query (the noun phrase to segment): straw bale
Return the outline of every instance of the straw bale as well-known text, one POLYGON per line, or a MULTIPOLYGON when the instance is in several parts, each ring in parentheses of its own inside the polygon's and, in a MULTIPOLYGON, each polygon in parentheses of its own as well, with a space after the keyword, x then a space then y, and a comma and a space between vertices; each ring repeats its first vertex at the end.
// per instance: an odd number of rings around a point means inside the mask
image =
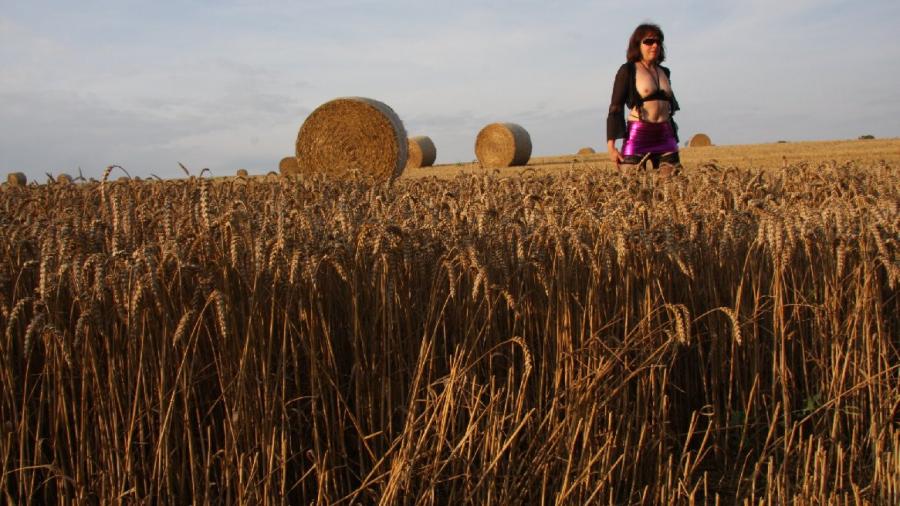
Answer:
POLYGON ((698 147, 711 146, 712 144, 709 136, 702 133, 698 133, 691 137, 689 144, 688 142, 689 147, 698 147))
POLYGON ((436 157, 436 148, 430 137, 424 136, 409 137, 408 144, 408 157, 406 165, 407 168, 429 167, 434 164, 436 157))
POLYGON ((297 158, 294 156, 289 156, 281 159, 279 163, 279 173, 282 175, 299 175, 300 171, 297 158))
POLYGON ((323 173, 335 178, 344 178, 354 169, 368 174, 380 180, 390 180, 400 175, 407 162, 407 136, 401 121, 394 111, 385 104, 375 100, 359 97, 346 97, 332 100, 321 105, 310 114, 301 127, 296 140, 296 155, 301 173, 323 173))
POLYGON ((484 127, 478 134, 475 145, 475 155, 483 167, 507 167, 527 164, 531 155, 532 147, 530 136, 525 129, 515 123, 493 123, 484 127))
POLYGON ((14 172, 8 174, 7 178, 7 182, 8 186, 25 186, 27 183, 27 178, 24 173, 20 172, 14 172))
POLYGON ((579 155, 587 155, 594 154, 596 153, 594 149, 590 147, 583 147, 576 153, 579 155))
POLYGON ((237 176, 240 177, 248 177, 248 171, 245 169, 238 169, 236 173, 237 176))

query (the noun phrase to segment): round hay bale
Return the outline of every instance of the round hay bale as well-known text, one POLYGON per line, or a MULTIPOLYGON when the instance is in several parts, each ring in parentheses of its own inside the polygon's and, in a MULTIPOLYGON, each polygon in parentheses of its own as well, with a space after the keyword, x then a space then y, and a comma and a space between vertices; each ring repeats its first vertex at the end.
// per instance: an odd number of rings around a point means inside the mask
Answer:
POLYGON ((27 178, 24 173, 20 172, 14 172, 8 174, 7 178, 7 182, 8 186, 27 186, 27 178))
POLYGON ((237 177, 248 177, 248 171, 245 169, 238 169, 236 173, 237 177))
POLYGON ((71 184, 73 183, 73 179, 70 175, 65 173, 58 174, 55 179, 57 183, 62 184, 71 184))
POLYGON ((475 153, 478 160, 484 167, 504 167, 526 165, 531 155, 532 147, 530 136, 526 130, 517 124, 509 123, 493 123, 484 127, 478 134, 475 145, 475 153))
POLYGON ((359 170, 381 180, 389 180, 401 175, 407 160, 407 136, 401 120, 391 108, 378 101, 360 97, 345 97, 326 102, 314 110, 304 122, 299 131, 296 143, 296 157, 301 173, 321 173, 337 178, 346 177, 352 170, 359 170))
POLYGON ((297 158, 293 156, 287 156, 289 157, 282 158, 279 163, 279 173, 282 175, 296 175, 300 174, 300 170, 298 164, 297 158))
POLYGON ((712 144, 709 136, 703 133, 699 133, 692 136, 688 144, 689 147, 700 147, 711 146, 712 144))
POLYGON ((590 147, 583 147, 576 153, 579 155, 589 155, 594 154, 596 153, 594 149, 590 147))
POLYGON ((408 156, 406 166, 408 168, 430 167, 434 164, 436 157, 436 148, 430 137, 424 136, 416 136, 408 139, 408 156))

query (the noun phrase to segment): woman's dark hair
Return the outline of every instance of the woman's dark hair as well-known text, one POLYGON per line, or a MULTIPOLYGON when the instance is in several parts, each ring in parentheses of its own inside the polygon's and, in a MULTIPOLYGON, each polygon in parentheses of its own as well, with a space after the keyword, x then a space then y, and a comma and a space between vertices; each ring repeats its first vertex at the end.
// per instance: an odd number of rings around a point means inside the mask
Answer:
POLYGON ((657 63, 662 63, 665 59, 664 35, 659 25, 646 23, 638 26, 634 31, 630 38, 626 56, 628 62, 638 62, 642 60, 641 47, 642 40, 648 36, 654 36, 660 39, 660 44, 657 63))

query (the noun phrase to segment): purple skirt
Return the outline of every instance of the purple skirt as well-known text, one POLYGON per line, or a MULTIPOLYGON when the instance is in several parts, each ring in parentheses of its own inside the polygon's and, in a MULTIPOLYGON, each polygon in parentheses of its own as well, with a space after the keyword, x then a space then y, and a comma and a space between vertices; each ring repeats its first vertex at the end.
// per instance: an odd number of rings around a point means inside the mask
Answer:
POLYGON ((627 126, 628 135, 623 144, 622 156, 644 155, 649 153, 658 154, 678 151, 678 145, 670 122, 655 123, 640 121, 628 121, 627 126))

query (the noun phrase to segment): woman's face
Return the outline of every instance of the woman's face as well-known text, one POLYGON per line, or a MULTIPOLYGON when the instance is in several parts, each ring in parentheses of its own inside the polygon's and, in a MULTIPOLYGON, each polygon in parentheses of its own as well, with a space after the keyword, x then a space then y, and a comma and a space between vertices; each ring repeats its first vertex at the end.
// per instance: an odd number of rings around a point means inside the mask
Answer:
POLYGON ((662 41, 658 34, 652 32, 645 34, 642 38, 640 47, 643 60, 651 62, 656 61, 659 55, 662 43, 662 41))

